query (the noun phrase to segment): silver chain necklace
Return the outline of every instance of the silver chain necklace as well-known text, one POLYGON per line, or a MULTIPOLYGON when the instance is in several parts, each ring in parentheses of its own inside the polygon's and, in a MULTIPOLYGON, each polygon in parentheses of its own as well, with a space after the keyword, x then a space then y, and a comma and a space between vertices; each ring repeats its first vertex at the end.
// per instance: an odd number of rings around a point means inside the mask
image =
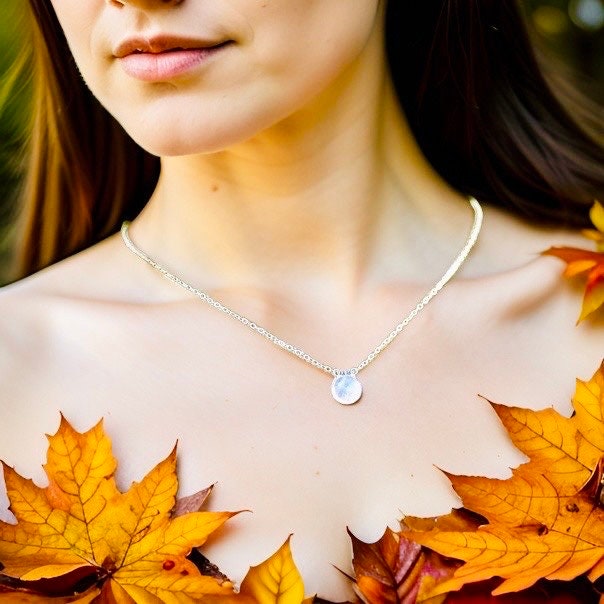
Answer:
POLYGON ((471 196, 469 202, 474 212, 474 221, 464 246, 441 278, 401 322, 397 325, 382 342, 355 367, 343 370, 322 363, 303 350, 288 343, 254 322, 225 306, 204 292, 186 283, 160 265, 133 244, 128 234, 129 221, 124 221, 121 227, 121 235, 126 246, 136 255, 162 274, 166 278, 199 297, 203 301, 240 322, 281 348, 317 368, 333 376, 331 391, 334 399, 344 405, 355 404, 362 396, 362 386, 357 377, 358 373, 372 362, 407 326, 455 275, 466 259, 476 242, 482 226, 483 212, 479 202, 471 196))

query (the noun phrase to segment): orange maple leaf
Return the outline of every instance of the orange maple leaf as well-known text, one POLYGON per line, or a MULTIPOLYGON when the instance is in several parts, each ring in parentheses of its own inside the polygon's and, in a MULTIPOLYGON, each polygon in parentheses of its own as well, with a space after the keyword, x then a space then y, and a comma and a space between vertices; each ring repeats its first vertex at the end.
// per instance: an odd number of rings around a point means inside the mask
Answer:
POLYGON ((568 264, 564 273, 565 277, 572 277, 583 274, 587 274, 587 279, 581 312, 577 322, 580 322, 604 305, 604 206, 596 201, 590 212, 591 219, 596 228, 582 231, 584 235, 591 240, 596 241, 597 251, 591 251, 578 248, 564 247, 551 247, 542 254, 557 257, 568 264))
POLYGON ((175 506, 178 483, 176 475, 176 448, 138 483, 124 493, 118 491, 114 478, 117 463, 112 454, 110 441, 103 430, 101 422, 83 434, 77 433, 62 416, 58 432, 49 438, 49 449, 45 469, 49 482, 47 488, 40 488, 3 463, 4 475, 11 510, 17 520, 16 524, 0 522, 0 561, 2 565, 0 601, 36 601, 34 594, 63 596, 65 602, 88 602, 100 595, 105 602, 193 602, 203 598, 232 596, 234 592, 231 583, 203 575, 187 557, 193 547, 199 546, 234 513, 193 511, 176 516, 172 513, 175 506))
POLYGON ((436 595, 458 590, 465 584, 499 577, 505 580, 491 593, 495 595, 525 590, 541 579, 569 581, 584 574, 593 583, 604 574, 604 362, 588 383, 578 380, 573 402, 575 413, 568 419, 551 409, 536 411, 492 404, 516 446, 531 460, 515 469, 511 478, 503 480, 489 478, 448 475, 465 508, 484 517, 486 523, 471 530, 449 530, 438 527, 425 531, 412 530, 404 532, 404 536, 445 556, 465 561, 452 577, 436 585, 429 595, 436 595))

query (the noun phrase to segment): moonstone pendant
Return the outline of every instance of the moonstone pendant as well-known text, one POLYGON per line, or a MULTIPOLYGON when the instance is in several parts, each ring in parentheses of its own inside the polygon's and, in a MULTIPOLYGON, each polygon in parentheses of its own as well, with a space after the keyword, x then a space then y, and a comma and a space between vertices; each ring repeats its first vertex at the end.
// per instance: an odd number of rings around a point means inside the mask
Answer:
POLYGON ((351 405, 357 402, 362 397, 362 386, 354 374, 343 374, 335 377, 331 387, 332 395, 336 401, 344 405, 351 405))

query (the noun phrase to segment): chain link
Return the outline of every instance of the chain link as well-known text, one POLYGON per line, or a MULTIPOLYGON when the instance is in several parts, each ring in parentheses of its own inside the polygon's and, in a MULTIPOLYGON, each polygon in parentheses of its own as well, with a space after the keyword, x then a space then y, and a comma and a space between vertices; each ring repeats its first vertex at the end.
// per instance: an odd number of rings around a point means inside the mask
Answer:
POLYGON ((211 306, 237 320, 282 349, 296 356, 315 367, 335 377, 344 374, 356 374, 370 364, 405 328, 443 288, 457 272, 468 256, 476 242, 482 226, 483 214, 482 208, 476 199, 472 197, 468 199, 474 212, 474 221, 465 245, 441 278, 434 286, 411 311, 368 356, 353 368, 346 370, 337 369, 329 365, 322 363, 303 350, 288 343, 252 321, 222 304, 204 292, 190 285, 171 273, 134 245, 128 234, 129 221, 124 221, 121 227, 121 236, 128 249, 155 269, 159 271, 164 277, 192 293, 211 306))

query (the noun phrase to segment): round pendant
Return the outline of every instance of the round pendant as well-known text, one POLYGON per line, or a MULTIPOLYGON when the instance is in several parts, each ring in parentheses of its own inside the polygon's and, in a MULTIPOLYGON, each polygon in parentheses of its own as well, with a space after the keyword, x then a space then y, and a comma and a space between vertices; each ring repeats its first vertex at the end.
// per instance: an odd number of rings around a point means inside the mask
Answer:
POLYGON ((362 386, 354 374, 343 374, 335 377, 332 383, 331 389, 332 395, 337 402, 344 405, 351 405, 357 402, 362 397, 362 386))

